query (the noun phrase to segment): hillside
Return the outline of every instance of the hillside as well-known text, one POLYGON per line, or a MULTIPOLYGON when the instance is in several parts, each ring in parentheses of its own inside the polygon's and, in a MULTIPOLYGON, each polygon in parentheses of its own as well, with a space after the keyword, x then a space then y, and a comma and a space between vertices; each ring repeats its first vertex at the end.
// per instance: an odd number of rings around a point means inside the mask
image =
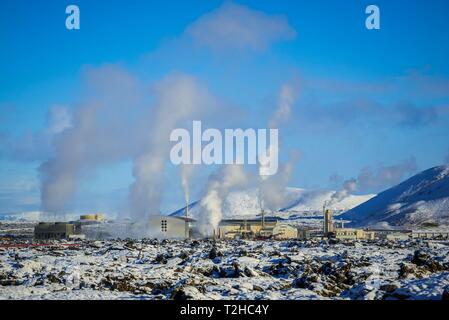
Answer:
POLYGON ((449 226, 449 166, 445 165, 432 168, 422 172, 395 186, 383 192, 366 202, 356 207, 342 215, 343 218, 353 221, 352 225, 365 226, 375 226, 379 225, 396 227, 419 228, 433 227, 446 228, 449 226))

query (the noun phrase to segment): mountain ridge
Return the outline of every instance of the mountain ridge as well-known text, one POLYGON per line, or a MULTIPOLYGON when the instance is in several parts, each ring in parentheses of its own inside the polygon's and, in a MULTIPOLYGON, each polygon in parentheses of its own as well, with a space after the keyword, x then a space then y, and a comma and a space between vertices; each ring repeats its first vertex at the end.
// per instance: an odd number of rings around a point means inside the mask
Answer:
POLYGON ((344 213, 341 217, 352 221, 350 225, 359 226, 371 226, 380 225, 396 227, 426 227, 430 226, 441 227, 449 227, 449 165, 443 165, 430 168, 417 174, 395 186, 384 191, 366 202, 359 205, 344 213))
MULTIPOLYGON (((304 216, 316 215, 316 213, 321 213, 323 204, 331 199, 335 191, 329 190, 310 190, 299 188, 287 187, 285 190, 285 197, 286 203, 277 210, 273 212, 269 212, 270 215, 281 215, 288 218, 287 212, 298 214, 304 216)), ((224 218, 253 217, 259 216, 261 211, 258 196, 258 191, 256 187, 248 190, 243 190, 230 192, 224 202, 223 210, 224 218)), ((344 211, 370 199, 376 195, 371 194, 369 195, 349 195, 334 204, 333 209, 337 211, 344 211)), ((190 216, 195 218, 198 214, 200 201, 194 201, 189 206, 189 210, 190 216)), ((186 207, 182 207, 169 215, 174 216, 184 216, 186 207)))

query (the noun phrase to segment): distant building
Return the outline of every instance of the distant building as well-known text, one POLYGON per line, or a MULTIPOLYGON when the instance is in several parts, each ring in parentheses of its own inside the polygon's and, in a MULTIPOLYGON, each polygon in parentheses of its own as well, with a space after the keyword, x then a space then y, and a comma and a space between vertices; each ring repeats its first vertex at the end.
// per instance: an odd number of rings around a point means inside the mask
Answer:
POLYGON ((376 233, 372 231, 367 231, 362 229, 350 228, 343 228, 343 222, 340 222, 342 226, 341 228, 336 228, 333 221, 333 215, 332 210, 328 209, 327 210, 324 205, 323 209, 324 219, 323 233, 324 237, 331 238, 353 240, 375 240, 376 233))
POLYGON ((34 238, 37 240, 56 240, 60 239, 83 238, 80 226, 72 223, 59 222, 51 223, 41 222, 35 226, 34 231, 34 238))
POLYGON ((371 231, 366 231, 361 229, 345 228, 335 228, 333 233, 333 237, 337 239, 364 240, 374 240, 375 238, 375 232, 371 231))
POLYGON ((310 230, 300 229, 302 230, 298 230, 298 239, 303 240, 307 240, 311 238, 311 234, 310 230))
POLYGON ((101 213, 97 213, 95 214, 86 214, 80 215, 80 221, 83 222, 102 222, 106 220, 105 215, 101 213))
POLYGON ((380 229, 371 229, 369 230, 373 232, 376 234, 376 238, 378 239, 389 240, 396 240, 394 241, 403 240, 407 240, 411 238, 412 234, 412 230, 400 230, 380 229))
POLYGON ((388 233, 381 237, 379 238, 382 239, 391 240, 395 241, 408 240, 411 238, 411 234, 406 233, 402 232, 398 232, 394 233, 388 233))
MULTIPOLYGON (((274 217, 262 217, 264 218, 246 219, 224 219, 220 221, 217 230, 210 232, 214 237, 222 239, 248 238, 246 239, 259 238, 288 239, 294 239, 298 238, 298 231, 296 227, 286 224, 281 219, 274 217)), ((149 223, 150 233, 154 236, 160 238, 189 238, 199 236, 195 219, 177 216, 154 215, 149 218, 149 223)))
POLYGON ((324 212, 324 235, 325 237, 329 237, 334 231, 334 227, 332 210, 328 209, 327 210, 324 206, 323 210, 324 212))
POLYGON ((276 219, 265 218, 264 220, 260 219, 225 219, 221 221, 218 228, 218 232, 217 237, 223 239, 230 239, 238 237, 248 238, 253 237, 257 235, 268 237, 272 235, 272 229, 278 224, 276 219))
POLYGON ((218 238, 224 239, 245 238, 251 238, 260 237, 264 238, 287 239, 298 238, 298 232, 296 228, 287 224, 283 223, 278 219, 274 217, 265 217, 262 219, 226 219, 221 221, 218 228, 218 238))
POLYGON ((449 239, 449 232, 429 231, 413 231, 410 235, 411 238, 418 239, 449 239))
POLYGON ((276 239, 294 239, 298 238, 298 230, 297 228, 287 224, 283 223, 278 223, 273 229, 273 237, 276 239))
POLYGON ((192 233, 192 224, 194 220, 190 218, 172 216, 158 215, 154 215, 149 218, 149 223, 150 231, 154 236, 164 238, 187 238, 191 237, 192 233))

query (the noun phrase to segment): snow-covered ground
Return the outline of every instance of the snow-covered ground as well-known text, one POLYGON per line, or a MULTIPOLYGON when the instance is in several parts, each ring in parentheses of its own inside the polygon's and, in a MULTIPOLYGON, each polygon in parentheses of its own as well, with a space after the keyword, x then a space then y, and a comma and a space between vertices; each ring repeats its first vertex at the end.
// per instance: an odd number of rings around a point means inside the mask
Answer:
POLYGON ((0 243, 0 299, 215 299, 440 299, 448 294, 449 276, 449 242, 415 241, 399 242, 358 242, 336 243, 318 240, 305 242, 299 241, 234 241, 188 240, 182 241, 135 240, 88 241, 76 242, 79 246, 64 247, 65 241, 52 241, 52 246, 23 248, 4 247, 5 242, 0 243))
POLYGON ((343 215, 344 219, 353 220, 356 225, 364 226, 380 224, 380 223, 409 228, 431 228, 443 230, 449 230, 449 166, 439 166, 424 171, 414 176, 398 185, 383 192, 366 202, 354 208, 343 215))

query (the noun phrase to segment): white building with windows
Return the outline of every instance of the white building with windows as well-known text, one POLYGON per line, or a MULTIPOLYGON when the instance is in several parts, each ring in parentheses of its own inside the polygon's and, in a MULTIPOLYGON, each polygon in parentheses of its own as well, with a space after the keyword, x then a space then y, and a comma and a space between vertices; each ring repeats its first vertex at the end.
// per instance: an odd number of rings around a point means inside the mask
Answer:
POLYGON ((149 222, 149 226, 151 231, 156 237, 161 238, 177 238, 182 239, 191 237, 191 225, 193 220, 188 218, 182 217, 159 215, 155 215, 150 217, 149 222))

